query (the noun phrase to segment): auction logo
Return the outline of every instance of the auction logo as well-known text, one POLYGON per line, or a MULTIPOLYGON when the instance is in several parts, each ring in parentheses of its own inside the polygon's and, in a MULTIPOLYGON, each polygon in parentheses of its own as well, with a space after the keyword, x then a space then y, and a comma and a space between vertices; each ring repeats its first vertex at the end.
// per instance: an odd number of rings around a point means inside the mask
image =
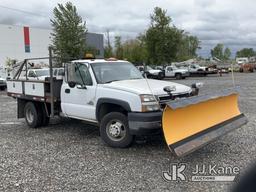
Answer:
POLYGON ((171 164, 169 172, 165 172, 164 170, 163 174, 163 178, 168 181, 178 181, 176 180, 185 181, 186 179, 186 177, 183 173, 183 172, 186 168, 186 164, 171 164))
POLYGON ((169 171, 163 171, 163 178, 167 181, 186 181, 186 180, 198 182, 202 181, 207 182, 207 181, 216 182, 220 182, 221 181, 226 182, 230 182, 235 180, 236 175, 238 175, 240 170, 239 167, 235 166, 234 167, 230 166, 226 166, 208 165, 202 164, 204 165, 195 165, 190 173, 186 172, 187 168, 187 164, 181 163, 179 164, 171 164, 170 167, 169 171))

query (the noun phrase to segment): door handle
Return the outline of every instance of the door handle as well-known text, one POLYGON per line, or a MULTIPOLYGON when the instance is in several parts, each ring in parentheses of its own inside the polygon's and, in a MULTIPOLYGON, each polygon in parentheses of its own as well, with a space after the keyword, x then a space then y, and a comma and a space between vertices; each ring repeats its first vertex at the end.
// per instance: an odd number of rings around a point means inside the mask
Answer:
POLYGON ((70 93, 70 89, 65 89, 65 93, 70 93))

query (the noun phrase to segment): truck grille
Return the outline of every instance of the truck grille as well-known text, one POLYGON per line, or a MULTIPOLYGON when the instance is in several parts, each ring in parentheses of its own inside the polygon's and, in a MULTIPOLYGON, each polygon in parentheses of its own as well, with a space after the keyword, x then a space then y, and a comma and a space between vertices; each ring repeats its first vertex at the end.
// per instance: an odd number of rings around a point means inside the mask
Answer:
POLYGON ((173 100, 186 97, 188 97, 191 95, 188 93, 184 93, 186 94, 173 95, 175 96, 165 95, 157 96, 159 102, 161 106, 161 108, 164 108, 167 102, 173 100))

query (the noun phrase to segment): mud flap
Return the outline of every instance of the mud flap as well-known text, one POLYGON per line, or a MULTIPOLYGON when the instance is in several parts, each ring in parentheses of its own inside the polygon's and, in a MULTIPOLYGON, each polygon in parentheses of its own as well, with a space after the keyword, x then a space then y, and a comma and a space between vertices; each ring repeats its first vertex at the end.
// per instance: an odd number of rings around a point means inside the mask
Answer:
POLYGON ((166 103, 166 106, 163 113, 162 124, 165 139, 171 151, 176 155, 180 157, 192 152, 223 135, 238 128, 247 123, 247 118, 239 111, 238 104, 238 92, 235 90, 225 90, 211 95, 196 96, 166 103))

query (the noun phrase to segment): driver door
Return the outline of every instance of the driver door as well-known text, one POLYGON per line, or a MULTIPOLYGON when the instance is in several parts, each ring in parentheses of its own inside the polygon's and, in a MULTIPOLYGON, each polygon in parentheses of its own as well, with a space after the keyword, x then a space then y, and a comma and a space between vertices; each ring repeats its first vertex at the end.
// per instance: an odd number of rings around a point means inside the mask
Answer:
POLYGON ((95 101, 96 87, 93 83, 91 75, 87 64, 83 63, 68 63, 65 68, 66 70, 66 77, 63 83, 61 94, 62 98, 61 106, 63 111, 68 117, 80 119, 91 120, 96 120, 95 113, 96 103, 95 101))
POLYGON ((175 76, 174 72, 172 67, 167 67, 166 70, 166 75, 165 73, 166 77, 171 77, 175 76))

